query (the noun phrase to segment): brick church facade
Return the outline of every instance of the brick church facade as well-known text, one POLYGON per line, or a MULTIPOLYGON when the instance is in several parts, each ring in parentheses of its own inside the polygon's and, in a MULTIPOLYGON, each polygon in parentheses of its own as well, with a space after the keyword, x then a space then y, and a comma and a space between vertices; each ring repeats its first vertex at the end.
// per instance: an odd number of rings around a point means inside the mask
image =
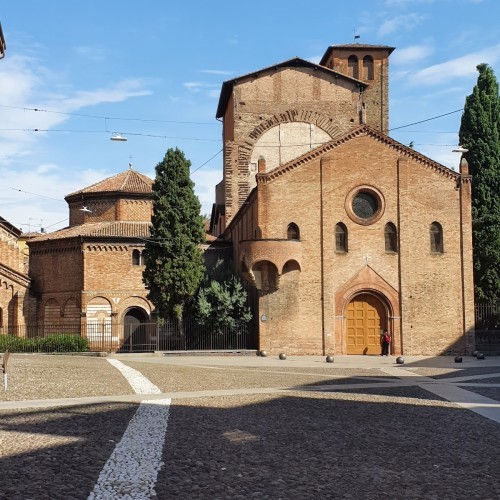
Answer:
POLYGON ((223 119, 224 167, 222 182, 217 186, 210 231, 233 245, 234 266, 255 291, 259 347, 271 353, 308 354, 380 354, 380 334, 385 328, 392 334, 392 354, 425 355, 464 353, 472 348, 474 321, 471 222, 471 180, 465 162, 458 173, 391 139, 387 134, 389 126, 389 58, 393 47, 352 44, 329 47, 318 65, 296 58, 223 83, 216 117, 223 119))

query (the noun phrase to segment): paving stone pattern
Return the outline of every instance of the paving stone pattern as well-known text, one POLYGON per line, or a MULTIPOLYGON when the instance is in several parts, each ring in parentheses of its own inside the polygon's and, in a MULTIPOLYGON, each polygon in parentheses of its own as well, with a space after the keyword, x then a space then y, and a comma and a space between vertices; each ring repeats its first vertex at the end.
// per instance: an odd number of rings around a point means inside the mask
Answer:
MULTIPOLYGON (((438 397, 430 391, 432 381, 459 385, 464 389, 500 401, 500 387, 495 386, 500 376, 500 362, 470 360, 459 369, 449 360, 407 362, 400 377, 393 376, 394 360, 368 360, 359 363, 301 366, 307 363, 291 359, 284 363, 261 360, 225 359, 170 360, 150 358, 137 361, 129 357, 121 361, 138 371, 172 399, 160 469, 155 488, 157 499, 319 499, 500 499, 499 467, 500 424, 438 397), (420 385, 419 377, 431 377, 420 385), (215 392, 223 389, 230 392, 225 395, 215 392)), ((120 372, 103 358, 67 356, 12 355, 10 368, 12 384, 0 400, 0 499, 88 499, 102 470, 139 407, 139 403, 112 401, 103 397, 101 402, 61 407, 59 401, 47 401, 45 408, 1 409, 15 401, 94 396, 116 396, 135 393, 120 372)))

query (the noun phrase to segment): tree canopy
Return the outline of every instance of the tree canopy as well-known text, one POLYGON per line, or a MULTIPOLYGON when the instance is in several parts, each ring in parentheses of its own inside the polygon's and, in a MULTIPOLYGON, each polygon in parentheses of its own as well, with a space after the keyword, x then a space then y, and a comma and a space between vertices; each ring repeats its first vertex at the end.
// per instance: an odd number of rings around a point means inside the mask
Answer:
POLYGON ((194 184, 190 178, 189 171, 191 163, 185 157, 183 152, 176 148, 167 151, 162 162, 157 164, 155 180, 153 184, 153 213, 149 239, 146 243, 145 269, 143 273, 143 280, 148 291, 148 297, 153 303, 161 318, 166 318, 172 315, 180 319, 186 302, 196 293, 204 273, 204 261, 200 245, 204 240, 204 223, 200 211, 201 206, 194 192, 194 184))
POLYGON ((477 65, 479 75, 471 95, 466 98, 459 134, 460 144, 469 150, 464 156, 468 162, 472 179, 472 205, 475 295, 477 301, 500 302, 500 107, 499 86, 492 68, 485 64, 477 65))
POLYGON ((208 324, 212 325, 215 330, 222 331, 227 327, 234 328, 239 321, 248 322, 251 320, 252 316, 250 309, 247 304, 247 294, 240 281, 229 269, 228 263, 221 260, 218 260, 213 267, 206 270, 202 283, 196 295, 193 305, 195 316, 198 322, 203 325, 208 324))

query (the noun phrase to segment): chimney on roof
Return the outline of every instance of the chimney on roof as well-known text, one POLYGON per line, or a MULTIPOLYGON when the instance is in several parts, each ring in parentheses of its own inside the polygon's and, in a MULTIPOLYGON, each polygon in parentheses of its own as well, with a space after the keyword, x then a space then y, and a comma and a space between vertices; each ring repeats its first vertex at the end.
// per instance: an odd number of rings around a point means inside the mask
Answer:
POLYGON ((260 156, 258 160, 258 173, 265 173, 266 169, 266 161, 264 157, 262 156, 260 156))

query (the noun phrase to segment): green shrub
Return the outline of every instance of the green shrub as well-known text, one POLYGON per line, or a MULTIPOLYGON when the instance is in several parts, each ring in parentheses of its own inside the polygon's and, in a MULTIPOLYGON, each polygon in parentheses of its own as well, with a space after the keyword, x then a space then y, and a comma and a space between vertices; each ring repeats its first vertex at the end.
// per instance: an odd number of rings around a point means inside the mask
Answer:
POLYGON ((19 352, 42 352, 46 353, 55 352, 85 352, 89 350, 89 344, 88 339, 72 334, 54 334, 46 337, 28 338, 12 336, 13 335, 0 335, 0 351, 19 352))

